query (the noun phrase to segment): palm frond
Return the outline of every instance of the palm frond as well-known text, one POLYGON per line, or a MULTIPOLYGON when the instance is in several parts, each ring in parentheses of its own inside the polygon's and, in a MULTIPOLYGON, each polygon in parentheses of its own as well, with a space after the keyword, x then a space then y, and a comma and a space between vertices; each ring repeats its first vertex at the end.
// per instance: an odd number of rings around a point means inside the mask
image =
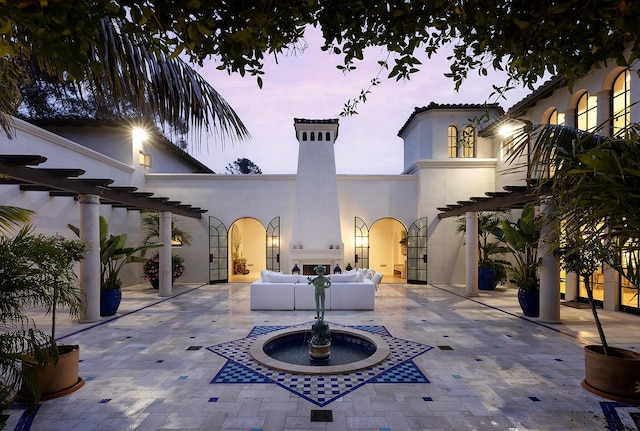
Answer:
POLYGON ((0 232, 6 232, 13 227, 17 227, 21 225, 30 221, 35 212, 27 209, 12 206, 0 205, 0 232))
POLYGON ((535 126, 527 146, 521 145, 514 150, 520 156, 528 151, 530 175, 538 172, 539 186, 551 184, 551 193, 555 209, 554 213, 548 216, 549 220, 562 221, 566 236, 570 238, 583 238, 583 246, 593 249, 606 245, 603 259, 631 281, 636 287, 640 286, 638 261, 633 254, 629 254, 640 239, 640 218, 637 210, 640 206, 640 137, 637 124, 628 128, 624 137, 607 137, 564 126, 554 125, 535 126))
MULTIPOLYGON (((156 48, 154 41, 137 38, 123 32, 118 22, 103 18, 88 51, 86 61, 74 63, 71 69, 68 62, 58 62, 54 56, 13 57, 10 61, 0 59, 0 78, 11 75, 12 79, 2 80, 8 84, 0 92, 0 113, 14 113, 21 99, 19 88, 34 79, 43 79, 54 89, 69 91, 69 82, 76 83, 72 87, 75 96, 82 102, 89 102, 90 97, 96 101, 101 114, 113 117, 115 111, 129 115, 133 112, 143 119, 178 129, 189 128, 193 135, 200 137, 195 142, 200 145, 203 132, 216 136, 218 142, 224 146, 226 140, 240 140, 249 137, 249 132, 228 102, 200 75, 189 65, 178 57, 173 57, 156 48)), ((8 117, 0 117, 0 125, 8 129, 8 117)))

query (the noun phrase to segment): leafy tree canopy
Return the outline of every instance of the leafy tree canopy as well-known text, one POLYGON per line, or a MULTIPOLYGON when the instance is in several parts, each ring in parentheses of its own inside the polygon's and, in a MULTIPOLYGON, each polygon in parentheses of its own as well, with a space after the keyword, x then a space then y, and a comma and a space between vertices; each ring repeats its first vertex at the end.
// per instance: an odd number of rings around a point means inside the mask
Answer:
MULTIPOLYGON (((156 50, 172 56, 183 53, 199 65, 210 55, 220 61, 220 68, 235 72, 260 75, 264 56, 282 54, 288 49, 299 47, 306 25, 321 26, 325 41, 323 49, 342 56, 344 68, 353 67, 353 61, 362 58, 366 47, 380 46, 395 54, 394 64, 389 66, 389 77, 406 78, 419 69, 419 49, 430 55, 445 45, 454 47, 450 75, 458 84, 471 69, 485 73, 486 68, 506 69, 512 77, 531 83, 546 72, 559 73, 570 78, 583 74, 591 67, 631 46, 633 61, 640 51, 638 45, 640 4, 629 0, 559 1, 423 0, 412 1, 308 0, 294 2, 281 0, 187 1, 86 0, 24 1, 1 0, 0 5, 1 58, 10 59, 32 53, 41 61, 53 63, 71 79, 82 76, 86 62, 90 62, 96 34, 108 19, 118 24, 116 30, 126 34, 152 51, 156 50)), ((629 61, 617 56, 616 61, 625 64, 629 61)))
POLYGON ((11 132, 6 116, 15 114, 26 89, 34 89, 34 82, 43 89, 56 89, 52 94, 68 96, 89 103, 86 108, 100 108, 109 115, 122 114, 123 108, 132 108, 138 117, 177 127, 185 127, 217 133, 219 137, 244 138, 249 133, 234 111, 215 89, 174 51, 170 35, 155 32, 131 20, 136 17, 136 9, 110 1, 29 1, 23 2, 0 0, 0 120, 0 124, 10 136, 11 132))
POLYGON ((261 169, 254 163, 250 160, 246 158, 239 158, 232 163, 228 164, 225 169, 228 174, 262 174, 261 169))

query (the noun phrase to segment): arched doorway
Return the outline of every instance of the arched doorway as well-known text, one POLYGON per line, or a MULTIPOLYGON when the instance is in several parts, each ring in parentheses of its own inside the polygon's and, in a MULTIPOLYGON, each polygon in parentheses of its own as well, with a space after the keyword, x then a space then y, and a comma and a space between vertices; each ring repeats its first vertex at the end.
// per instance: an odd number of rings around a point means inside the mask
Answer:
POLYGON ((229 230, 229 282, 249 282, 257 280, 260 276, 260 271, 266 269, 266 244, 265 239, 266 231, 264 226, 256 219, 247 217, 236 220, 231 226, 229 230))
POLYGON ((390 282, 404 282, 406 279, 406 257, 407 252, 406 243, 406 229, 400 221, 392 218, 382 218, 373 223, 369 231, 369 267, 383 274, 383 281, 390 282))

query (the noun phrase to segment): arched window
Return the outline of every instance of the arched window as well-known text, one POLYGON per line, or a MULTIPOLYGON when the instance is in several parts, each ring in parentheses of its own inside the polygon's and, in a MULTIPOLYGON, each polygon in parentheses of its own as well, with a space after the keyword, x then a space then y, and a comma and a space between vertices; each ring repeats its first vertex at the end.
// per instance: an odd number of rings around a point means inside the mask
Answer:
POLYGON ((595 130, 597 126, 597 97, 589 95, 586 91, 579 99, 576 108, 576 127, 579 129, 590 132, 595 130))
POLYGON ((315 141, 315 132, 310 132, 310 141, 315 141))
POLYGON ((618 75, 614 81, 610 96, 611 104, 611 111, 612 115, 611 122, 611 131, 613 136, 623 134, 630 124, 630 74, 629 70, 625 70, 618 75))
POLYGON ((330 141, 331 140, 331 136, 330 132, 326 132, 325 135, 325 139, 326 141, 330 141))
POLYGON ((564 117, 565 117, 564 113, 560 113, 557 109, 554 109, 549 115, 546 121, 546 124, 555 125, 564 125, 564 117))
POLYGON ((302 135, 302 141, 307 141, 307 132, 303 132, 302 135))
POLYGON ((322 141, 323 140, 323 136, 322 132, 319 132, 318 135, 318 141, 322 141))
POLYGON ((448 128, 448 157, 453 158, 457 157, 458 151, 458 131, 456 127, 451 124, 448 128))
POLYGON ((472 126, 466 126, 463 132, 461 154, 459 153, 459 157, 470 158, 475 157, 475 142, 476 144, 475 128, 472 126))

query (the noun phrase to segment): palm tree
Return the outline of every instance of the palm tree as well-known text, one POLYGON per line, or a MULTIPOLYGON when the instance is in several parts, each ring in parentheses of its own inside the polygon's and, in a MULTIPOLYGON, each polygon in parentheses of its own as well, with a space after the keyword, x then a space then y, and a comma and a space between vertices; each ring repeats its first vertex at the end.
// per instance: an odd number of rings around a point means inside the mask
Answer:
MULTIPOLYGON (((541 125, 533 128, 530 135, 522 136, 512 156, 513 160, 525 154, 529 154, 528 177, 533 177, 532 173, 544 173, 537 179, 538 187, 550 186, 550 194, 555 210, 546 216, 546 222, 561 222, 562 231, 557 233, 557 238, 565 238, 564 244, 551 244, 564 260, 565 267, 578 273, 585 278, 594 270, 586 262, 596 255, 598 261, 608 264, 630 281, 636 289, 640 288, 640 195, 640 136, 636 127, 630 127, 624 136, 606 137, 564 126, 554 125, 541 125)), ((599 322, 593 301, 590 301, 602 343, 606 347, 606 341, 599 322)), ((592 295, 588 281, 585 285, 590 300, 592 295)))
MULTIPOLYGON (((216 134, 224 144, 224 138, 241 139, 248 137, 248 131, 233 109, 208 82, 191 67, 177 56, 171 56, 154 46, 154 41, 142 38, 132 39, 115 20, 102 19, 87 49, 73 65, 72 71, 69 61, 58 60, 55 55, 43 56, 36 55, 36 49, 20 51, 9 58, 0 58, 0 77, 4 83, 0 88, 0 125, 10 137, 11 130, 9 115, 13 115, 20 103, 22 89, 34 80, 43 79, 62 94, 70 88, 68 83, 73 81, 72 92, 81 100, 106 100, 114 102, 98 104, 112 116, 114 109, 120 111, 123 106, 131 106, 138 115, 175 127, 188 127, 196 131, 205 131, 216 134)), ((30 35, 23 39, 37 41, 37 37, 30 35)), ((21 39, 23 48, 28 43, 21 39)))
MULTIPOLYGON (((160 216, 158 211, 144 211, 142 220, 145 237, 142 243, 146 244, 151 243, 153 239, 160 239, 160 216)), ((171 238, 180 242, 181 245, 189 245, 192 238, 190 233, 178 227, 175 216, 172 216, 171 225, 171 238)))

